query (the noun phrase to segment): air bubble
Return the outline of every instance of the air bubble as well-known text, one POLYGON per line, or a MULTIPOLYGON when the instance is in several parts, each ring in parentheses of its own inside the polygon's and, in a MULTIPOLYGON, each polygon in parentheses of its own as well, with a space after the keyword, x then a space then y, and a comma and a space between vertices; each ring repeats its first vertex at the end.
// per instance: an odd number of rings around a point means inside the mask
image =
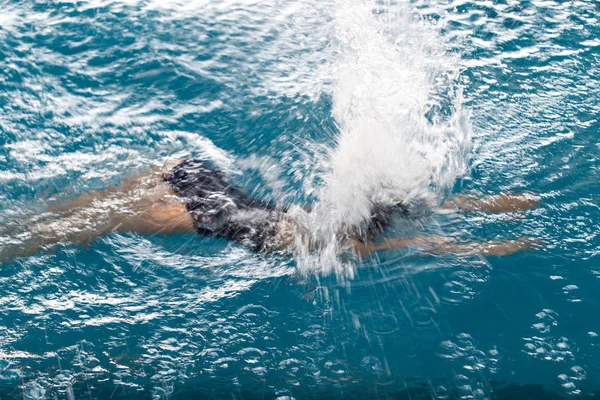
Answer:
POLYGON ((587 378, 587 374, 585 370, 582 367, 578 366, 574 366, 570 368, 570 377, 575 380, 582 380, 587 378))
POLYGON ((426 327, 434 325, 434 320, 433 318, 436 313, 435 309, 430 307, 422 306, 415 309, 413 313, 413 320, 415 325, 419 327, 426 327))
POLYGON ((449 399, 449 392, 447 388, 443 386, 439 385, 441 386, 438 386, 433 389, 434 393, 433 393, 436 400, 444 400, 449 399))
POLYGON ((571 377, 570 377, 565 374, 561 374, 556 377, 557 382, 561 388, 564 392, 570 395, 573 395, 580 394, 581 391, 577 388, 571 377))

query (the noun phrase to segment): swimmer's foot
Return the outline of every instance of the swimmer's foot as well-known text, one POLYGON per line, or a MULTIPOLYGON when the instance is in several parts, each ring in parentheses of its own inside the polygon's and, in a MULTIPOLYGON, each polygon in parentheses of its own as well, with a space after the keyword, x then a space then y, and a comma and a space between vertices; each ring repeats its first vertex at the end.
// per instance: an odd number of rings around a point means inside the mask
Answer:
POLYGON ((472 212, 476 211, 492 213, 512 212, 529 209, 533 209, 539 207, 541 201, 540 197, 530 193, 509 193, 497 195, 487 196, 478 199, 471 196, 461 194, 454 197, 443 205, 441 209, 455 209, 464 212, 472 212))

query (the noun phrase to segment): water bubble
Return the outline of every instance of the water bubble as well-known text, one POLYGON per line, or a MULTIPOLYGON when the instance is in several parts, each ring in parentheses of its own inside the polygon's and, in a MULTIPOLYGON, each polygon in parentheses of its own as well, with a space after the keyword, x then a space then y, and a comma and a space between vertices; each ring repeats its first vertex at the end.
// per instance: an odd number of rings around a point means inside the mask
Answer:
POLYGON ((243 365, 242 369, 249 377, 255 380, 260 381, 264 380, 267 374, 267 369, 264 363, 263 358, 265 352, 255 348, 248 348, 241 350, 237 353, 240 357, 241 361, 243 365))
POLYGON ((447 340, 440 343, 440 351, 438 355, 443 358, 456 358, 461 356, 462 354, 459 352, 457 347, 454 342, 450 341, 451 340, 447 340))
POLYGON ((581 390, 579 390, 573 381, 573 379, 565 374, 559 374, 556 379, 559 385, 564 392, 570 395, 576 395, 581 393, 581 390))
POLYGON ((534 337, 532 338, 524 338, 525 342, 523 351, 527 354, 537 359, 551 361, 562 361, 566 359, 573 359, 573 355, 570 348, 574 347, 567 337, 551 338, 546 338, 534 337))
POLYGON ((587 378, 587 374, 585 370, 582 367, 578 366, 574 366, 570 368, 570 370, 569 374, 572 379, 577 380, 582 380, 587 378))
POLYGON ((233 357, 224 357, 218 359, 214 361, 213 365, 215 373, 216 374, 222 377, 227 377, 235 375, 239 369, 238 364, 238 360, 233 357))
POLYGON ((435 387, 433 390, 434 397, 435 399, 444 400, 449 399, 450 395, 449 390, 445 387, 440 385, 440 386, 435 387))
POLYGON ((465 398, 471 396, 473 392, 473 388, 472 388, 470 379, 467 376, 458 374, 454 377, 455 387, 459 396, 462 398, 465 398))
POLYGON ((580 288, 576 285, 570 284, 572 285, 567 285, 562 288, 564 294, 567 295, 567 301, 575 303, 581 302, 582 301, 580 297, 580 288))
MULTIPOLYGON (((495 370, 491 372, 496 372, 497 359, 488 356, 484 351, 477 349, 473 343, 474 341, 470 334, 462 333, 455 336, 455 341, 449 340, 442 341, 439 346, 440 348, 438 355, 443 358, 454 359, 460 360, 462 363, 462 368, 468 371, 476 371, 485 369, 491 366, 495 370)), ((489 353, 497 356, 499 354, 498 350, 494 348, 489 353)))
POLYGON ((253 324, 258 323, 262 324, 268 321, 270 316, 272 316, 272 314, 266 307, 258 305, 249 304, 240 308, 237 312, 238 318, 253 324))
POLYGON ((417 307, 413 312, 413 321, 416 326, 421 327, 426 327, 430 326, 435 325, 434 318, 436 312, 434 308, 425 306, 417 307))
POLYGON ((296 386, 300 385, 302 379, 306 373, 306 363, 295 358, 291 358, 284 360, 279 363, 279 370, 283 372, 284 378, 285 381, 290 384, 296 386))
POLYGON ((551 327, 558 326, 557 320, 558 314, 550 309, 545 309, 540 312, 536 314, 536 318, 540 321, 531 326, 540 333, 546 333, 550 332, 551 327))
POLYGON ((487 358, 484 352, 479 350, 475 350, 465 358, 466 364, 462 367, 468 370, 481 370, 486 368, 487 358))
POLYGON ((566 341, 558 341, 556 345, 557 348, 563 350, 568 350, 570 347, 568 342, 566 341))
POLYGON ((482 400, 486 398, 485 393, 482 389, 475 389, 473 392, 472 397, 473 395, 473 399, 478 400, 482 400))
POLYGON ((498 367, 500 359, 502 358, 499 350, 495 347, 494 347, 487 352, 487 360, 488 370, 492 373, 497 373, 498 371, 498 367))
POLYGON ((382 372, 382 367, 381 363, 377 357, 369 356, 365 356, 361 361, 361 367, 365 370, 369 370, 378 373, 382 372))
POLYGON ((525 346, 525 350, 528 354, 532 355, 536 353, 536 346, 532 343, 525 343, 524 348, 525 346))
POLYGON ((463 300, 472 298, 474 294, 473 290, 467 285, 459 281, 449 281, 444 284, 444 292, 446 293, 443 298, 447 301, 453 303, 457 303, 463 300))
POLYGON ((463 333, 461 333, 456 336, 457 341, 456 342, 458 349, 464 352, 473 349, 473 339, 469 334, 463 333))
MULTIPOLYGON (((447 302, 452 303, 457 303, 474 298, 480 286, 489 280, 489 269, 486 265, 466 269, 453 272, 443 286, 442 299, 447 302)), ((466 261, 473 265, 476 262, 470 259, 466 261)))
POLYGON ((323 379, 333 382, 340 382, 347 381, 351 379, 348 369, 348 367, 344 361, 338 360, 333 361, 329 361, 325 362, 322 375, 323 379))
POLYGON ((381 315, 380 319, 378 314, 374 315, 376 318, 376 324, 371 324, 373 325, 370 329, 370 331, 377 335, 390 335, 395 333, 400 330, 400 326, 399 322, 397 318, 392 318, 388 316, 381 315))
POLYGON ((217 348, 208 348, 199 353, 202 361, 203 369, 210 374, 213 375, 225 377, 230 376, 237 372, 238 368, 238 359, 228 356, 224 350, 217 348))

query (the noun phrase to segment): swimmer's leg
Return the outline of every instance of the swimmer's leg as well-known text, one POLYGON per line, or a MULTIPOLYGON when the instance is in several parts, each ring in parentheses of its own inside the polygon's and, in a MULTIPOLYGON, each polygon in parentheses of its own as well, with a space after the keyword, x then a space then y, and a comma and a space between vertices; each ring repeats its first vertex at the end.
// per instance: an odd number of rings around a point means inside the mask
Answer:
POLYGON ((457 195, 445 203, 441 209, 453 209, 465 212, 479 211, 484 212, 493 213, 512 212, 522 210, 537 208, 540 204, 540 197, 529 193, 517 193, 513 194, 502 194, 483 197, 478 199, 465 195, 457 195))

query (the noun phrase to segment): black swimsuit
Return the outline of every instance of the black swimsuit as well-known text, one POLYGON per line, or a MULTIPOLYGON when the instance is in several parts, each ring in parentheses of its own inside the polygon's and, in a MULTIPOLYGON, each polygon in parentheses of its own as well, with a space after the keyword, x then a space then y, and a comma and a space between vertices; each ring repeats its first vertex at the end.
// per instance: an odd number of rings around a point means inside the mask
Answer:
POLYGON ((200 160, 188 159, 171 170, 164 178, 172 187, 176 194, 185 200, 186 207, 194 221, 196 229, 199 234, 226 238, 237 242, 255 251, 259 251, 276 246, 275 239, 277 232, 277 226, 283 215, 283 211, 278 209, 270 203, 249 197, 241 190, 227 183, 222 173, 216 170, 200 160))

